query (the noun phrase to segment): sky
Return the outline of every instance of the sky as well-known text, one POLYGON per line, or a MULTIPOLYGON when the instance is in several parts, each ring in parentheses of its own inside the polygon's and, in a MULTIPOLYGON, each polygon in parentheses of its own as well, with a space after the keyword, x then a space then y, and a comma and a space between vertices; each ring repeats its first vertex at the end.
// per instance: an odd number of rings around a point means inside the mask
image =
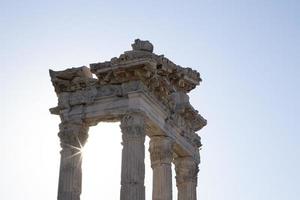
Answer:
MULTIPOLYGON (((177 64, 195 69, 200 72, 203 82, 189 94, 191 103, 208 121, 208 125, 198 132, 202 139, 201 161, 197 191, 198 199, 207 200, 284 200, 295 200, 299 198, 300 172, 300 135, 300 88, 300 1, 284 0, 257 0, 139 1, 63 1, 28 1, 0 0, 0 60, 1 64, 0 79, 1 88, 0 109, 0 154, 1 158, 0 173, 0 189, 1 199, 10 200, 52 200, 56 198, 57 192, 60 151, 58 132, 59 117, 50 114, 48 109, 57 105, 57 100, 47 69, 61 70, 107 60, 131 49, 130 44, 137 38, 153 42, 155 53, 164 55, 177 64)), ((82 200, 107 199, 119 199, 121 160, 121 134, 118 123, 111 124, 102 123, 90 129, 90 136, 84 150, 82 200)), ((152 178, 148 151, 146 151, 146 177, 145 182, 147 199, 151 199, 152 178)), ((176 200, 176 187, 173 181, 174 198, 176 200)), ((145 144, 147 150, 149 138, 145 144)))

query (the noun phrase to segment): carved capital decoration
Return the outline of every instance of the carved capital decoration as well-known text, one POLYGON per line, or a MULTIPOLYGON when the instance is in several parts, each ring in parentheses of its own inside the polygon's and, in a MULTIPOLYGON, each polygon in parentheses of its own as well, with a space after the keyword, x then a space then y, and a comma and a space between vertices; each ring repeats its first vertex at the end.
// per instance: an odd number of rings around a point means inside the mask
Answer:
POLYGON ((198 165, 194 160, 193 158, 189 157, 178 157, 174 159, 175 168, 176 174, 176 178, 177 186, 184 183, 191 182, 197 184, 197 175, 199 171, 198 166, 198 165))
POLYGON ((155 137, 151 137, 150 142, 149 151, 150 153, 151 163, 152 169, 155 165, 160 164, 171 164, 171 163, 173 159, 173 141, 170 139, 172 138, 161 136, 153 136, 155 137))
POLYGON ((120 127, 123 134, 122 135, 123 142, 125 142, 135 140, 142 140, 143 143, 145 139, 145 120, 143 114, 133 113, 131 114, 126 114, 121 120, 121 122, 120 127))
POLYGON ((62 148, 69 148, 71 145, 71 147, 80 148, 86 143, 88 136, 88 125, 80 120, 75 120, 71 121, 65 121, 60 123, 59 127, 60 131, 59 130, 58 136, 60 137, 61 145, 62 148))

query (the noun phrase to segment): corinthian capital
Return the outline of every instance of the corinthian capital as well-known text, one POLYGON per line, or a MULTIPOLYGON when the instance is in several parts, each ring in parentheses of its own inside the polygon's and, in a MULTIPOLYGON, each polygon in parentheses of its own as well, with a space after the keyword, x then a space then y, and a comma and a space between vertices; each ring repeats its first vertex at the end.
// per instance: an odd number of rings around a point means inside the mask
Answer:
POLYGON ((163 136, 153 136, 155 137, 151 137, 149 150, 150 152, 151 162, 151 166, 153 167, 158 164, 171 164, 171 163, 173 159, 173 142, 171 139, 171 138, 163 136))
POLYGON ((129 140, 141 139, 144 140, 145 138, 145 126, 144 117, 142 114, 134 113, 132 114, 128 114, 124 116, 121 120, 121 122, 120 127, 123 134, 122 136, 123 140, 123 142, 125 142, 129 140))
POLYGON ((62 148, 69 147, 71 144, 71 146, 81 148, 86 143, 88 136, 88 125, 80 120, 74 120, 72 121, 65 121, 61 123, 60 123, 59 127, 60 131, 59 130, 58 136, 60 137, 61 143, 62 148))
POLYGON ((174 160, 176 175, 176 179, 177 185, 188 182, 194 182, 196 185, 197 183, 197 175, 199 171, 198 166, 198 164, 194 161, 192 157, 178 157, 174 160))

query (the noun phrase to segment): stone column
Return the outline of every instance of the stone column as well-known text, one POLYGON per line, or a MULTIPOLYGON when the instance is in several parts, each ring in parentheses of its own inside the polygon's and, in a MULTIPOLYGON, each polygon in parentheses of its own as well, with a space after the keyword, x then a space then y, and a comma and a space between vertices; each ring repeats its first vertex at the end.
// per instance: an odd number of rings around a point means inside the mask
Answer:
POLYGON ((131 115, 126 115, 122 118, 120 128, 121 126, 123 144, 122 156, 121 184, 120 199, 123 200, 145 200, 145 188, 144 184, 145 170, 144 157, 145 159, 145 149, 144 145, 145 139, 145 131, 144 116, 137 114, 129 114, 131 115))
POLYGON ((192 157, 177 157, 174 161, 175 165, 176 177, 176 183, 178 191, 178 200, 195 200, 197 199, 196 192, 197 182, 198 164, 194 161, 192 157))
POLYGON ((59 135, 61 142, 61 148, 62 146, 61 154, 60 169, 59 178, 58 195, 57 200, 80 200, 81 189, 82 177, 81 162, 82 164, 81 149, 84 145, 88 136, 88 126, 80 120, 73 121, 63 122, 60 125, 60 130, 59 135))
POLYGON ((151 166, 153 170, 153 184, 152 199, 155 200, 172 200, 172 176, 171 163, 173 159, 173 153, 172 149, 173 143, 171 139, 167 137, 163 136, 153 136, 155 137, 151 137, 149 150, 150 152, 151 162, 151 166))

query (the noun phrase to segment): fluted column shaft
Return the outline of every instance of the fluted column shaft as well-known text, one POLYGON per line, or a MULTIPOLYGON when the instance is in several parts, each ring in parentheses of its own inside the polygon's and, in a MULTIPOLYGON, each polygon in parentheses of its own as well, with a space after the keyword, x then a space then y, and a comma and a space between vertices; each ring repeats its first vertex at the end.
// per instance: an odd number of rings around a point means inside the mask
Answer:
POLYGON ((82 179, 82 175, 81 162, 82 164, 81 155, 81 149, 84 145, 87 139, 88 135, 88 126, 80 120, 73 120, 75 121, 62 122, 60 125, 60 130, 59 135, 61 142, 61 148, 62 146, 61 155, 60 167, 59 178, 58 193, 57 200, 80 200, 81 189, 82 179))
POLYGON ((176 183, 178 191, 178 200, 196 200, 197 198, 196 192, 197 182, 198 164, 191 158, 193 157, 179 157, 174 160, 176 175, 176 183))
POLYGON ((150 152, 151 162, 151 166, 153 170, 153 184, 152 199, 155 200, 172 200, 172 176, 171 163, 173 159, 173 155, 172 148, 173 143, 171 139, 167 137, 161 136, 153 136, 155 137, 151 137, 149 150, 150 152))
POLYGON ((145 200, 145 188, 144 184, 145 170, 145 166, 144 162, 145 156, 145 149, 144 145, 145 139, 145 131, 144 116, 137 114, 129 114, 131 115, 126 115, 122 118, 120 127, 121 127, 123 144, 122 157, 121 183, 120 200, 145 200))

